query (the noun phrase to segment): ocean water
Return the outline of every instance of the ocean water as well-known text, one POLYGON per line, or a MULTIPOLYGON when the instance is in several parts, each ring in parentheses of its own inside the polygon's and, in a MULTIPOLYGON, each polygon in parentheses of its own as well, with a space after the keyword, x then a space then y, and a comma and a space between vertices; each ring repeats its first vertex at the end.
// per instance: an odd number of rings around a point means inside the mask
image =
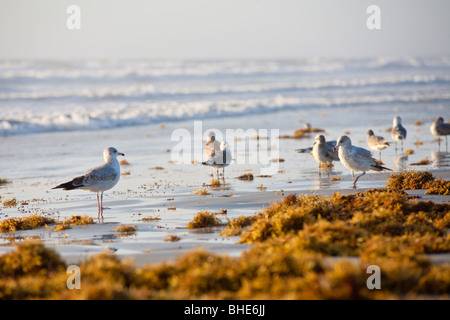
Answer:
MULTIPOLYGON (((392 111, 398 111, 407 119, 418 113, 429 116, 426 121, 436 116, 450 117, 450 56, 442 56, 430 58, 406 57, 380 57, 360 59, 331 59, 317 58, 293 60, 222 60, 194 61, 172 60, 140 60, 30 61, 26 60, 0 61, 0 135, 21 135, 67 131, 86 131, 200 119, 216 119, 296 112, 303 114, 344 110, 351 109, 354 115, 366 112, 392 116, 392 111)), ((274 127, 285 128, 279 123, 273 123, 274 127)))

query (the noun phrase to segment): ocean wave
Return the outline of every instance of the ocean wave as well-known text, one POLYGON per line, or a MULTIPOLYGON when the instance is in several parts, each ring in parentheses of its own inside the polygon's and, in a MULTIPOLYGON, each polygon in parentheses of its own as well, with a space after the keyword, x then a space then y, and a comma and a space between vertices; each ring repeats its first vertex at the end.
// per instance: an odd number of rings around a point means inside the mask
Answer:
POLYGON ((6 135, 61 131, 86 130, 95 130, 173 121, 195 119, 249 115, 286 110, 316 109, 327 107, 343 107, 347 106, 360 107, 366 105, 406 103, 450 103, 450 92, 433 92, 427 94, 421 93, 369 95, 334 97, 286 97, 279 95, 271 98, 251 99, 232 99, 216 101, 193 101, 183 102, 177 101, 155 102, 150 101, 135 103, 105 103, 92 107, 67 105, 64 111, 56 111, 44 113, 39 113, 38 111, 16 112, 3 116, 0 120, 0 135, 6 135))
POLYGON ((341 79, 312 80, 297 82, 286 82, 264 83, 244 84, 234 85, 230 84, 222 85, 206 85, 188 86, 184 85, 172 86, 167 85, 163 86, 150 84, 113 87, 66 89, 61 89, 57 91, 45 91, 38 88, 32 91, 22 92, 14 92, 0 93, 0 101, 13 100, 32 100, 78 98, 93 99, 110 99, 125 98, 146 99, 150 96, 154 97, 177 96, 227 94, 256 93, 278 93, 288 91, 293 91, 327 89, 336 89, 381 86, 406 85, 443 84, 450 84, 450 75, 418 74, 410 75, 392 75, 376 77, 341 79))
POLYGON ((110 80, 129 79, 135 79, 139 80, 166 77, 211 77, 269 75, 278 75, 289 74, 293 75, 314 74, 327 74, 337 72, 372 70, 428 68, 450 68, 450 57, 445 56, 425 59, 407 57, 380 57, 361 59, 337 59, 315 58, 291 60, 210 60, 200 61, 178 60, 91 60, 70 62, 66 61, 30 61, 26 60, 8 61, 0 61, 0 80, 14 80, 18 81, 29 79, 36 79, 50 81, 73 80, 93 80, 106 79, 110 80))

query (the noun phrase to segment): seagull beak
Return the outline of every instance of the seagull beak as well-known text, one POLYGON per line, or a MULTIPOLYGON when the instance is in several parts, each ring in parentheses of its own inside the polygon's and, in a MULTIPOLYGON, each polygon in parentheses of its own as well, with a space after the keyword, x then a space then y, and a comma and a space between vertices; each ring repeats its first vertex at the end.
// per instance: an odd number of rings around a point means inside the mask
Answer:
POLYGON ((119 156, 125 156, 125 154, 123 153, 118 153, 119 156))
POLYGON ((339 145, 337 145, 332 149, 336 152, 338 152, 339 145))

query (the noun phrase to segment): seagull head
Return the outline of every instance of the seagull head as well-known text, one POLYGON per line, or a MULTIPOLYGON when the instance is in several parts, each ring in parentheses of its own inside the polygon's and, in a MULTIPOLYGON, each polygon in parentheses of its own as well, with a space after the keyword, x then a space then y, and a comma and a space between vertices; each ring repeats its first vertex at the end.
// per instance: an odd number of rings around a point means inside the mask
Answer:
POLYGON ((207 141, 215 141, 215 133, 212 131, 210 131, 207 136, 207 141))
POLYGON ((317 135, 315 138, 315 143, 324 144, 326 141, 325 137, 322 135, 317 135))
POLYGON ((118 156, 124 156, 124 154, 120 152, 115 148, 113 147, 108 147, 110 148, 106 148, 103 153, 105 161, 110 161, 108 160, 113 159, 117 157, 118 156))
POLYGON ((401 117, 399 116, 395 116, 393 120, 393 126, 397 126, 397 125, 401 124, 401 117))
POLYGON ((369 129, 367 132, 367 136, 373 136, 374 134, 373 130, 369 129))
POLYGON ((436 117, 435 124, 441 125, 439 124, 441 124, 445 121, 444 120, 442 117, 438 117, 437 119, 436 117))
POLYGON ((350 147, 351 145, 351 141, 349 137, 345 135, 338 138, 335 148, 333 149, 337 152, 339 147, 350 147))

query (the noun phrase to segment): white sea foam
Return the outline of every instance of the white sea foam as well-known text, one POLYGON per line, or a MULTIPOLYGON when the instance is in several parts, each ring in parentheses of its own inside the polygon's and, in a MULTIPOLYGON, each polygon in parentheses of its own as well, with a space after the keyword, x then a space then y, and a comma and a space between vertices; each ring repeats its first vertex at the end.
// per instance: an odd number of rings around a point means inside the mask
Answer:
POLYGON ((448 104, 450 100, 450 57, 423 59, 408 57, 377 57, 369 59, 313 59, 260 61, 255 60, 193 61, 170 60, 132 61, 98 60, 76 61, 0 61, 0 134, 20 134, 72 130, 93 130, 107 128, 209 117, 236 116, 290 110, 316 109, 329 107, 338 108, 343 106, 387 108, 392 104, 426 103, 431 104, 448 104))
POLYGON ((210 117, 233 116, 297 109, 315 109, 325 107, 333 107, 403 103, 432 102, 439 101, 449 103, 450 99, 450 91, 425 95, 421 94, 395 95, 390 94, 373 96, 369 95, 356 97, 347 96, 343 97, 312 97, 306 98, 277 96, 273 98, 236 100, 238 99, 213 101, 209 100, 189 101, 177 101, 155 102, 148 101, 135 103, 101 103, 94 108, 72 105, 68 105, 62 110, 44 113, 40 112, 13 112, 3 116, 0 122, 0 134, 17 134, 56 131, 79 130, 91 130, 156 123, 163 121, 172 121, 210 117))

